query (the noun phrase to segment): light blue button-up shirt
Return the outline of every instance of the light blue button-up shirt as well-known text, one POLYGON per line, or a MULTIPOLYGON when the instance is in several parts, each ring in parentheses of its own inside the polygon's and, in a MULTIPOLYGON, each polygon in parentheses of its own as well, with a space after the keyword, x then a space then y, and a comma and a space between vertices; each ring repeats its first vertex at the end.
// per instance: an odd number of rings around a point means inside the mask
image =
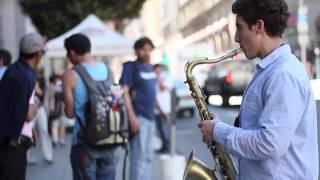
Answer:
POLYGON ((318 179, 318 157, 317 124, 316 105, 310 85, 308 77, 302 64, 291 52, 289 45, 282 45, 271 53, 258 64, 253 78, 251 82, 248 86, 244 94, 243 101, 240 111, 240 128, 233 127, 219 121, 215 126, 213 135, 216 140, 225 147, 227 151, 239 159, 239 180, 314 180, 318 179))

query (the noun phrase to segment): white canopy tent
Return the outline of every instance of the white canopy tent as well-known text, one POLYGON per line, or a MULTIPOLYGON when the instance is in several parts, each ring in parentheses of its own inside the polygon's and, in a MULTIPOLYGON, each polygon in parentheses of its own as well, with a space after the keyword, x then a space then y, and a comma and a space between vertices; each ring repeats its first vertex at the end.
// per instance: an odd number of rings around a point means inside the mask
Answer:
POLYGON ((91 42, 92 47, 91 48, 91 54, 95 56, 124 56, 133 54, 133 43, 119 33, 115 32, 111 30, 105 25, 103 21, 96 16, 91 14, 79 24, 72 29, 62 35, 58 37, 48 41, 47 46, 48 50, 47 54, 49 58, 61 58, 66 56, 66 52, 64 48, 64 40, 71 35, 75 33, 82 33, 88 36, 91 42))

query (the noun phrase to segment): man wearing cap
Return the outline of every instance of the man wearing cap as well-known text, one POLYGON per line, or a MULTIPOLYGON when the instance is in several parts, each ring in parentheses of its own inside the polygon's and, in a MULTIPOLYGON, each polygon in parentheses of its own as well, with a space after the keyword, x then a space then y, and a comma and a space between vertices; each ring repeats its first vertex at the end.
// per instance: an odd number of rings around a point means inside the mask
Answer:
POLYGON ((13 180, 25 180, 26 162, 26 155, 27 149, 32 145, 32 128, 33 124, 32 121, 39 105, 39 100, 35 97, 34 92, 36 77, 35 69, 44 55, 45 51, 45 44, 43 38, 37 33, 32 33, 22 36, 20 43, 20 52, 18 60, 13 64, 8 67, 0 82, 0 161, 0 179, 13 180))

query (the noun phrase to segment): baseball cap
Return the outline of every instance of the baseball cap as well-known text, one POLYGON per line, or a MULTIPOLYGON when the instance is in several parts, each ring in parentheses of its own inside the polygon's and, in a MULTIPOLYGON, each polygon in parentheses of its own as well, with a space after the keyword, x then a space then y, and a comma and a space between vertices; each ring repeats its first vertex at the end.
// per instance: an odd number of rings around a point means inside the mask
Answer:
POLYGON ((46 50, 44 38, 43 40, 42 36, 38 33, 37 33, 33 32, 35 33, 30 33, 26 34, 21 38, 20 45, 20 52, 22 53, 29 54, 41 51, 45 51, 46 50))

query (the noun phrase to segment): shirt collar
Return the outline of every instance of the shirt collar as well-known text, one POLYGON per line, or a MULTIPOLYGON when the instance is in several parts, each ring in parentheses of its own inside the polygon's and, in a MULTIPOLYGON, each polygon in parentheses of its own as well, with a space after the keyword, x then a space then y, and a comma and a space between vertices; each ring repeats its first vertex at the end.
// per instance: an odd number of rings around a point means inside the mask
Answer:
POLYGON ((267 67, 271 64, 275 62, 278 58, 278 57, 284 53, 290 53, 291 51, 290 46, 287 44, 283 44, 285 45, 282 45, 274 50, 267 56, 258 63, 257 66, 261 68, 261 69, 265 69, 267 67))
POLYGON ((18 62, 22 64, 24 66, 29 70, 31 70, 31 73, 32 71, 34 75, 37 73, 33 70, 35 69, 32 69, 30 65, 26 63, 26 60, 20 57, 19 57, 17 61, 18 62))

